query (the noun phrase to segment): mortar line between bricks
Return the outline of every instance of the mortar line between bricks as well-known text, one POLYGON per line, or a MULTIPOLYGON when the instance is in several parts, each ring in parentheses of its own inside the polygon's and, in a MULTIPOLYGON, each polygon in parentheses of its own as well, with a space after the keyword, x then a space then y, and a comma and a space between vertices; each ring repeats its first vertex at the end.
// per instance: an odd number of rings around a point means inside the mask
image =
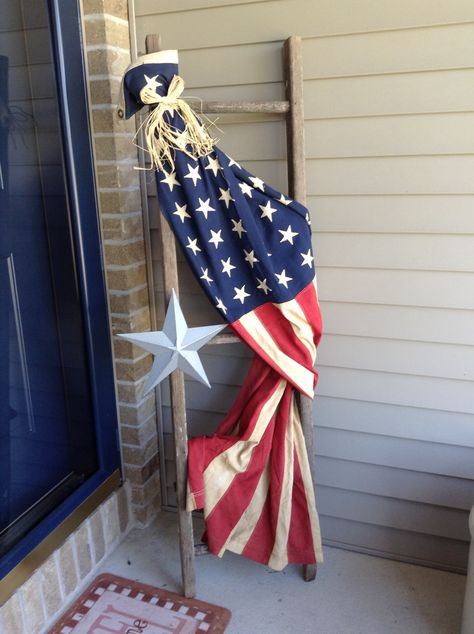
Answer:
MULTIPOLYGON (((119 82, 121 85, 122 77, 118 75, 108 74, 103 74, 105 73, 101 74, 93 74, 89 76, 89 78, 90 82, 95 81, 109 81, 107 82, 114 81, 119 82)), ((96 134, 98 133, 93 133, 96 134)))
POLYGON ((106 267, 107 272, 108 271, 122 271, 140 267, 146 264, 146 260, 139 260, 141 261, 134 262, 130 264, 119 265, 115 264, 111 264, 106 267))
POLYGON ((111 44, 104 42, 105 43, 93 44, 89 44, 85 46, 86 53, 96 51, 108 50, 116 52, 125 53, 130 59, 130 51, 127 49, 111 44))
POLYGON ((118 405, 124 407, 126 407, 134 409, 138 409, 148 401, 153 400, 154 396, 153 392, 150 392, 144 397, 139 401, 135 403, 127 403, 122 401, 118 401, 118 405))
POLYGON ((147 352, 145 352, 145 353, 139 356, 134 359, 131 359, 116 357, 115 360, 116 363, 123 363, 129 365, 135 364, 139 361, 141 361, 148 357, 151 353, 147 352))
POLYGON ((101 21, 105 22, 108 20, 127 27, 129 30, 129 24, 128 20, 119 17, 109 13, 92 13, 84 15, 84 20, 89 22, 96 21, 101 21))
POLYGON ((109 289, 109 294, 114 296, 121 297, 128 296, 139 291, 144 289, 148 286, 146 282, 145 283, 135 286, 135 287, 124 290, 116 289, 118 290, 109 289))

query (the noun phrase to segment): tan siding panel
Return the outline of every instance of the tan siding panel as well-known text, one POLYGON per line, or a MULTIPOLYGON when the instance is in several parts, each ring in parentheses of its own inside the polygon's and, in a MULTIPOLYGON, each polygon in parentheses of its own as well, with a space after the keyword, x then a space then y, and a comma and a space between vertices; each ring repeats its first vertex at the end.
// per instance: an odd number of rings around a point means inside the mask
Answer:
POLYGON ((351 491, 321 485, 317 487, 317 496, 319 507, 325 514, 335 517, 363 522, 442 537, 468 541, 469 533, 466 521, 466 512, 457 509, 441 508, 426 504, 422 504, 351 491))
MULTIPOLYGON (((400 405, 470 414, 474 414, 474 402, 472 398, 472 386, 470 382, 397 374, 385 372, 325 367, 319 376, 318 389, 318 394, 324 396, 376 402, 392 405, 400 405)), ((397 447, 393 446, 394 455, 397 455, 397 447)), ((377 460, 376 451, 371 458, 377 460)), ((445 424, 449 424, 449 419, 447 415, 445 424)))
MULTIPOLYGON (((305 125, 307 158, 334 157, 358 157, 412 155, 461 154, 474 152, 474 113, 468 113, 398 116, 390 116, 374 118, 343 119, 319 121, 307 121, 305 125)), ((263 131, 270 136, 272 130, 263 130, 264 124, 259 124, 263 131)), ((282 158, 282 155, 274 154, 267 158, 282 158)), ((266 126, 276 125, 267 122, 266 126)))
POLYGON ((454 310, 443 308, 423 308, 417 307, 375 304, 363 304, 342 301, 340 302, 322 301, 321 306, 325 333, 356 336, 392 338, 396 340, 423 341, 435 343, 461 344, 467 346, 474 346, 474 339, 473 316, 471 310, 454 310))
POLYGON ((392 270, 342 269, 319 267, 318 276, 319 282, 318 286, 320 298, 324 300, 396 305, 461 309, 470 310, 474 309, 474 275, 460 273, 392 270))
POLYGON ((371 0, 360 0, 355 11, 353 0, 341 0, 335 4, 332 0, 299 0, 296 7, 294 0, 277 0, 263 3, 249 3, 244 6, 234 5, 187 12, 181 15, 177 13, 156 14, 151 1, 147 6, 147 15, 139 5, 137 13, 137 42, 143 42, 146 34, 152 32, 162 32, 165 36, 164 46, 175 48, 195 48, 253 42, 283 40, 290 34, 297 34, 306 37, 433 25, 474 20, 474 5, 468 0, 458 0, 454 2, 434 5, 430 0, 420 0, 415 3, 405 0, 394 5, 391 0, 383 0, 374 4, 371 0), (199 28, 182 28, 184 15, 189 26, 199 24, 199 28))
POLYGON ((474 58, 474 24, 468 23, 431 28, 398 30, 333 37, 305 39, 303 45, 305 79, 309 79, 342 75, 356 75, 409 72, 423 70, 472 67, 474 58))
POLYGON ((474 272, 474 235, 440 235, 418 234, 408 235, 404 234, 360 233, 325 233, 313 234, 318 264, 325 267, 380 268, 437 271, 457 271, 474 272))
POLYGON ((324 373, 323 366, 359 369, 422 376, 428 376, 469 381, 474 381, 474 346, 418 342, 409 342, 395 339, 389 340, 373 337, 358 337, 326 334, 320 345, 318 353, 318 364, 320 373, 324 373))
MULTIPOLYGON (((307 160, 308 194, 411 194, 444 193, 459 194, 474 193, 474 156, 430 157, 413 157, 318 160, 307 160)), ((261 162, 262 169, 271 177, 278 167, 261 162)), ((250 169, 256 169, 257 165, 250 163, 250 169)))
POLYGON ((403 561, 413 562, 417 564, 444 568, 465 574, 468 551, 468 544, 463 541, 442 538, 408 531, 399 530, 389 527, 331 517, 320 513, 322 532, 327 537, 323 539, 323 544, 350 549, 371 554, 377 556, 385 556, 403 561))
POLYGON ((396 75, 385 75, 305 81, 305 113, 307 118, 380 115, 406 113, 472 111, 474 100, 474 70, 453 70, 446 71, 407 73, 396 75))
POLYGON ((316 196, 308 198, 308 206, 311 212, 312 230, 318 234, 322 232, 364 233, 379 232, 437 234, 474 234, 474 195, 456 196, 457 197, 438 195, 392 197, 383 195, 376 196, 316 196))
POLYGON ((429 442, 455 445, 474 448, 474 421, 472 415, 432 409, 426 409, 396 405, 381 404, 377 402, 361 401, 317 395, 315 400, 314 411, 314 419, 316 428, 325 427, 350 431, 375 434, 429 442), (449 416, 449 425, 445 424, 449 416))

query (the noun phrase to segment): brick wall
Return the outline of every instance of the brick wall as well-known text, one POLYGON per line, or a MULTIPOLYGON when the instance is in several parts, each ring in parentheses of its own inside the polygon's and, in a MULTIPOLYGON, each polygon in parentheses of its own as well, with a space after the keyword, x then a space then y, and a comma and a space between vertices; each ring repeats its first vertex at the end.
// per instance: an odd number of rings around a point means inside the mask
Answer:
MULTIPOLYGON (((126 122, 116 116, 116 107, 122 75, 130 60, 130 38, 126 0, 83 0, 83 11, 86 51, 89 79, 93 135, 98 183, 99 201, 112 328, 114 334, 151 329, 140 186, 138 172, 134 168, 137 163, 137 153, 132 141, 135 133, 134 120, 126 122)), ((140 349, 114 336, 114 349, 124 472, 131 485, 133 515, 139 524, 146 525, 156 513, 160 505, 156 416, 154 394, 143 397, 145 377, 151 365, 151 357, 140 349)))
POLYGON ((39 634, 47 631, 74 599, 95 576, 97 567, 111 553, 128 531, 132 524, 129 509, 130 486, 128 484, 115 492, 84 522, 68 538, 34 573, 23 585, 0 609, 0 634, 39 634))

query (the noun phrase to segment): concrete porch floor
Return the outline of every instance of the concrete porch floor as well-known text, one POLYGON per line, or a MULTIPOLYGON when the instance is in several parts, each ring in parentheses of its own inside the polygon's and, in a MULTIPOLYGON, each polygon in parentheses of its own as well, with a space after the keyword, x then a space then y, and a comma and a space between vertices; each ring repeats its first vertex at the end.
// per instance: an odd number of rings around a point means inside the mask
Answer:
MULTIPOLYGON (((319 566, 317 580, 312 583, 303 583, 299 566, 290 566, 280 574, 229 552, 221 559, 207 554, 196 559, 197 581, 197 598, 229 608, 232 612, 232 619, 227 630, 229 634, 457 634, 460 628, 465 580, 464 576, 333 548, 325 547, 325 562, 319 566)), ((164 512, 147 529, 134 529, 102 565, 100 572, 109 572, 180 593, 180 575, 176 515, 164 512)), ((200 527, 196 525, 196 534, 200 535, 200 527)))

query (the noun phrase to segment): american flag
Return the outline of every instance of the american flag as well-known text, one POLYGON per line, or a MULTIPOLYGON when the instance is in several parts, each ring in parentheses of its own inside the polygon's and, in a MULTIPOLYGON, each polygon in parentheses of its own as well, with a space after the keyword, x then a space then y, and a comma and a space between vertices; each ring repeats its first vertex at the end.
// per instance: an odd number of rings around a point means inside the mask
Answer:
MULTIPOLYGON (((318 303, 309 214, 304 206, 280 193, 215 147, 203 157, 175 150, 173 164, 164 162, 155 172, 160 209, 170 224, 190 267, 213 305, 256 354, 247 377, 235 403, 212 437, 192 438, 189 443, 188 474, 188 510, 204 508, 206 535, 210 551, 220 556, 228 549, 280 570, 289 563, 314 563, 322 560, 321 539, 310 470, 295 397, 295 389, 313 398, 317 375, 313 367, 321 332, 321 317, 318 303)), ((149 88, 159 96, 166 96, 170 82, 178 72, 177 57, 173 50, 146 56, 125 73, 124 90, 126 114, 130 116, 140 108, 142 91, 149 88)), ((178 101, 163 113, 175 130, 184 129, 178 101)))

